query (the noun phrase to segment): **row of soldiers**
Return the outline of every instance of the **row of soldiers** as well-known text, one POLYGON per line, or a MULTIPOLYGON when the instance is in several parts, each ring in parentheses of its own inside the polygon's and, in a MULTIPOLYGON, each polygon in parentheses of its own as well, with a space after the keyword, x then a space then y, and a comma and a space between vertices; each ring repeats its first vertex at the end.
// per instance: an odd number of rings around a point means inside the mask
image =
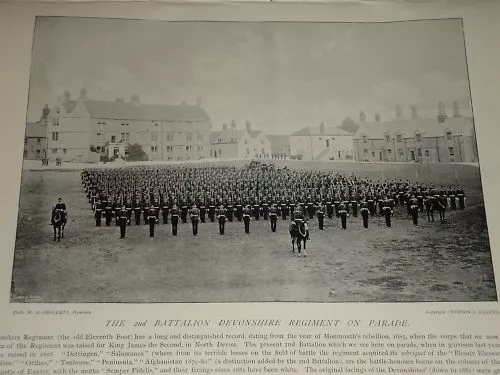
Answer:
MULTIPOLYGON (((378 214, 385 217, 389 227, 395 206, 406 206, 407 215, 412 216, 414 223, 418 225, 418 212, 427 211, 429 221, 434 221, 433 212, 445 207, 465 209, 465 195, 461 186, 438 189, 432 185, 415 184, 408 181, 396 180, 379 181, 327 171, 294 170, 286 168, 270 168, 252 165, 243 168, 229 167, 175 167, 151 168, 87 169, 82 172, 82 182, 95 215, 96 225, 100 227, 102 218, 108 226, 114 218, 118 226, 122 218, 129 226, 134 220, 137 225, 143 224, 160 223, 168 224, 170 218, 173 226, 172 231, 176 235, 178 222, 186 223, 189 217, 196 222, 193 226, 193 234, 197 234, 197 222, 217 221, 222 235, 225 221, 271 220, 271 230, 276 231, 276 220, 279 216, 284 220, 295 216, 295 212, 301 211, 306 219, 316 217, 322 230, 324 218, 340 217, 344 228, 346 215, 358 216, 358 210, 363 218, 363 226, 368 227, 368 217, 378 214)), ((246 232, 249 224, 245 223, 246 232)))

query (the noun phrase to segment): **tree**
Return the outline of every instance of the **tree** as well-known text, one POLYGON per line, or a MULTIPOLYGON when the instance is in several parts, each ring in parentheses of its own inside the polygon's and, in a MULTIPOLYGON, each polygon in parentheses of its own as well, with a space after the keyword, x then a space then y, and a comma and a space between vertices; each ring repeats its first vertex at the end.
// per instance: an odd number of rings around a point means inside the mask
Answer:
POLYGON ((129 152, 128 156, 127 161, 144 161, 148 160, 148 156, 147 155, 142 148, 140 144, 136 143, 129 146, 129 152))

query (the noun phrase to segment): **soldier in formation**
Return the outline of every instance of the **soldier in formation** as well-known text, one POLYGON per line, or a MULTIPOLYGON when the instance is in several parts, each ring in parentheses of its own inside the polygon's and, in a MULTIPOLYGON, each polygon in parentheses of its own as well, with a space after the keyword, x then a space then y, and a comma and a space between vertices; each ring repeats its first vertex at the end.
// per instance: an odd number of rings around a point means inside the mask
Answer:
POLYGON ((245 232, 249 233, 250 219, 270 221, 271 231, 276 231, 278 219, 286 220, 290 217, 317 218, 319 229, 324 229, 324 219, 340 218, 342 228, 346 229, 348 222, 354 226, 360 210, 362 218, 357 227, 368 227, 368 216, 385 218, 386 224, 392 226, 392 222, 406 217, 415 221, 415 213, 427 211, 429 221, 433 221, 433 211, 444 204, 452 210, 465 210, 465 193, 461 186, 447 188, 400 179, 375 179, 344 174, 334 171, 321 171, 271 167, 255 164, 242 167, 199 165, 194 164, 189 166, 133 167, 106 169, 86 169, 82 171, 82 183, 98 226, 103 213, 108 227, 115 216, 116 226, 120 224, 121 212, 124 206, 129 226, 134 219, 135 225, 151 225, 150 215, 154 211, 154 225, 172 223, 172 235, 177 235, 179 221, 185 224, 195 208, 198 220, 192 221, 193 234, 197 234, 198 224, 217 220, 220 234, 224 234, 225 225, 235 220, 245 222, 245 232))

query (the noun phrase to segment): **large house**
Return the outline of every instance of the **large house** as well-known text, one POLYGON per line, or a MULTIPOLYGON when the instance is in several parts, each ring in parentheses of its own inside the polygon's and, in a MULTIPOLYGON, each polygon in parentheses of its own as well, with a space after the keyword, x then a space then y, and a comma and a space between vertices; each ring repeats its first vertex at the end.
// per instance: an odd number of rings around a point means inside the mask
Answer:
POLYGON ((236 158, 238 159, 271 158, 271 145, 266 135, 261 130, 252 130, 251 124, 248 121, 244 129, 238 129, 234 120, 229 127, 225 124, 220 131, 212 131, 210 135, 210 157, 215 158, 236 158))
POLYGON ((209 156, 209 138, 210 128, 209 119, 204 110, 197 105, 163 105, 141 104, 138 95, 133 95, 128 103, 121 99, 113 101, 97 101, 88 99, 84 89, 77 100, 71 100, 70 94, 66 91, 64 100, 52 109, 47 117, 48 151, 49 159, 60 158, 64 161, 92 161, 94 154, 114 159, 127 157, 130 144, 139 144, 150 160, 197 160, 209 156))
POLYGON ((352 134, 337 127, 321 125, 316 127, 307 127, 296 132, 290 136, 290 148, 291 156, 304 160, 341 160, 352 159, 353 155, 353 141, 352 134))
POLYGON ((455 104, 453 117, 448 117, 444 111, 442 103, 440 103, 438 116, 434 118, 419 118, 416 107, 412 107, 411 118, 403 118, 399 113, 392 121, 381 121, 379 117, 376 122, 360 122, 357 131, 354 136, 354 147, 355 159, 359 161, 382 161, 405 162, 411 161, 428 162, 477 162, 478 158, 473 119, 469 117, 461 117, 455 104))

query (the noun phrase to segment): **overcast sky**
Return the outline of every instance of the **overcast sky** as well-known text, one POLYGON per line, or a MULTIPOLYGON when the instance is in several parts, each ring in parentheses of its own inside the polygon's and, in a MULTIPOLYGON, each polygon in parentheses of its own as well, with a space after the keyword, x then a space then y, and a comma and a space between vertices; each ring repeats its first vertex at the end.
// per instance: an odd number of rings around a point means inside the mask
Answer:
POLYGON ((268 129, 268 133, 289 133, 306 126, 318 126, 322 121, 338 123, 347 116, 356 118, 362 109, 370 120, 378 110, 384 119, 393 119, 395 105, 400 104, 409 114, 409 106, 415 104, 423 111, 437 112, 437 101, 445 101, 450 113, 453 101, 459 101, 462 107, 469 107, 470 100, 462 26, 460 20, 416 21, 389 23, 276 23, 166 22, 127 20, 41 17, 36 22, 31 71, 28 120, 38 120, 44 103, 53 105, 67 88, 75 98, 84 85, 90 99, 99 100, 129 99, 132 94, 138 94, 142 103, 180 104, 183 100, 194 104, 199 96, 215 128, 235 119, 240 127, 249 119, 255 128, 268 129))

